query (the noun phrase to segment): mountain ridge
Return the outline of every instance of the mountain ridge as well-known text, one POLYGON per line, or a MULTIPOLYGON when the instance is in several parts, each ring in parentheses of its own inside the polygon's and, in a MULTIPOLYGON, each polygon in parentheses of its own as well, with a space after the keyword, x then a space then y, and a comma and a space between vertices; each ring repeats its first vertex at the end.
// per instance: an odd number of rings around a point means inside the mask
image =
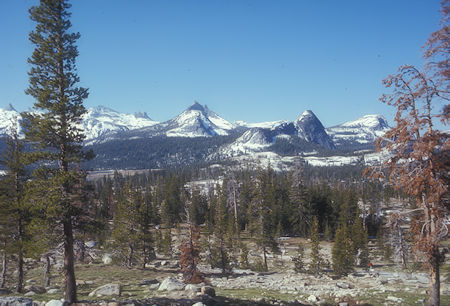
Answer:
MULTIPOLYGON (((233 131, 239 129, 243 131, 250 130, 254 128, 271 130, 272 138, 280 135, 286 135, 293 136, 293 134, 307 141, 317 143, 329 149, 346 142, 370 143, 385 133, 390 128, 385 118, 380 115, 368 115, 330 127, 325 128, 312 110, 306 110, 294 121, 281 120, 268 122, 254 123, 248 123, 244 121, 229 122, 218 115, 206 106, 194 101, 195 102, 178 115, 164 122, 155 121, 145 112, 137 112, 133 114, 121 113, 102 105, 88 109, 80 126, 86 131, 86 142, 105 141, 111 139, 131 137, 141 137, 145 138, 164 135, 170 137, 208 137, 228 135, 233 131)), ((14 118, 21 119, 20 113, 9 103, 4 109, 0 108, 0 135, 4 134, 14 126, 14 118)), ((16 124, 16 129, 20 130, 20 126, 16 124)))
MULTIPOLYGON (((212 163, 226 161, 239 162, 243 159, 256 161, 271 158, 289 162, 303 155, 309 163, 326 164, 328 156, 339 154, 354 154, 355 158, 347 158, 350 163, 360 160, 358 150, 373 150, 373 143, 376 138, 382 136, 389 127, 386 120, 381 115, 367 115, 326 129, 312 110, 306 110, 293 121, 282 120, 257 123, 248 123, 241 121, 232 123, 224 119, 204 105, 195 102, 173 118, 163 122, 153 121, 147 113, 123 114, 105 106, 99 106, 88 109, 80 126, 86 133, 85 145, 92 149, 98 154, 96 159, 88 164, 88 167, 101 168, 115 167, 121 165, 126 168, 140 166, 159 167, 190 164, 200 162, 212 163), (323 160, 316 156, 323 155, 323 160)), ((16 118, 16 128, 20 129, 20 113, 14 110, 14 106, 10 105, 4 109, 0 109, 0 135, 10 131, 16 118)), ((334 166, 337 161, 331 159, 334 166)), ((344 159, 338 157, 339 163, 344 159)))

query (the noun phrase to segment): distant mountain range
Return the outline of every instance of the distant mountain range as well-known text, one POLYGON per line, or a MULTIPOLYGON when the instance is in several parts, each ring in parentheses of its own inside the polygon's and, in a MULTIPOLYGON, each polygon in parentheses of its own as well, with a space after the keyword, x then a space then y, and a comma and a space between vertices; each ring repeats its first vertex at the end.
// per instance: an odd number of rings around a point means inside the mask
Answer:
MULTIPOLYGON (((315 114, 310 110, 306 110, 294 121, 279 121, 256 123, 249 123, 242 121, 231 123, 212 111, 206 106, 196 102, 174 118, 161 123, 153 120, 145 113, 124 114, 103 106, 88 109, 80 126, 86 132, 86 145, 92 146, 95 152, 102 152, 97 156, 98 164, 92 164, 93 167, 108 168, 108 159, 120 160, 122 153, 131 158, 146 159, 146 156, 152 156, 150 164, 164 166, 172 164, 185 164, 200 161, 220 161, 241 156, 252 156, 259 152, 270 151, 282 156, 293 155, 321 150, 338 151, 343 148, 355 147, 355 149, 372 148, 374 140, 383 135, 389 128, 387 121, 381 115, 368 115, 333 127, 325 128, 315 114), (140 148, 151 146, 138 156, 126 151, 131 143, 140 148), (109 152, 115 151, 114 158, 109 152), (194 144, 203 148, 193 148, 194 144), (167 160, 161 163, 158 158, 167 160)), ((21 118, 20 113, 15 110, 13 106, 9 105, 0 111, 0 135, 8 133, 14 126, 20 133, 20 127, 17 123, 21 118)))

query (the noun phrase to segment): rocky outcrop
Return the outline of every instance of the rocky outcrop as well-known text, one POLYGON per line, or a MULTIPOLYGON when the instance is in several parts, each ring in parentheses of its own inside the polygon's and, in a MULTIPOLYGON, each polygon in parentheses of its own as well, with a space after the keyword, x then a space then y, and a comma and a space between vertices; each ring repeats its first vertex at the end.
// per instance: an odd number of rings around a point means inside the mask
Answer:
POLYGON ((121 294, 121 285, 116 283, 110 283, 97 288, 89 294, 90 297, 99 296, 120 296, 121 294))
POLYGON ((170 291, 183 290, 185 286, 185 284, 179 280, 176 279, 171 277, 167 277, 169 278, 164 279, 160 285, 158 289, 158 291, 170 291))
POLYGON ((18 297, 10 296, 8 297, 4 297, 0 298, 0 306, 37 306, 37 303, 34 303, 30 298, 18 297))

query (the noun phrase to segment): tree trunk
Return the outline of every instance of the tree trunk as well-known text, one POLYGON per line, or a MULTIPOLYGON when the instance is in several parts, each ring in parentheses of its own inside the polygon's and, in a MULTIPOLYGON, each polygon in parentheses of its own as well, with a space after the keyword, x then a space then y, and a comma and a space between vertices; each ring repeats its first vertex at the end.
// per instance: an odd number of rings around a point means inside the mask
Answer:
POLYGON ((146 265, 148 261, 147 249, 145 245, 145 241, 144 243, 143 252, 143 264, 142 269, 144 270, 146 269, 146 265))
POLYGON ((127 268, 131 268, 132 266, 132 261, 134 250, 133 246, 130 243, 129 248, 129 253, 127 259, 127 264, 126 262, 127 268))
POLYGON ((4 288, 5 286, 6 280, 7 262, 7 258, 6 251, 3 252, 2 261, 2 269, 0 283, 0 288, 4 288))
POLYGON ((69 304, 77 302, 77 295, 75 274, 74 267, 73 234, 72 225, 70 217, 66 217, 63 223, 64 231, 64 267, 63 267, 65 282, 65 299, 69 304))
POLYGON ((23 257, 23 253, 21 248, 18 253, 18 273, 17 292, 19 293, 23 293, 24 274, 23 267, 24 262, 23 257))
POLYGON ((50 268, 51 270, 50 256, 48 255, 46 255, 45 258, 44 274, 44 284, 46 287, 50 286, 50 268))
POLYGON ((440 304, 440 273, 439 268, 440 270, 439 259, 439 250, 435 250, 433 258, 430 267, 430 287, 429 306, 439 306, 440 304))
POLYGON ((86 252, 85 243, 84 239, 81 239, 79 244, 80 248, 80 257, 79 259, 81 263, 84 263, 85 259, 86 252))
POLYGON ((267 257, 266 254, 266 248, 264 245, 263 250, 263 259, 264 267, 265 271, 268 271, 267 257))

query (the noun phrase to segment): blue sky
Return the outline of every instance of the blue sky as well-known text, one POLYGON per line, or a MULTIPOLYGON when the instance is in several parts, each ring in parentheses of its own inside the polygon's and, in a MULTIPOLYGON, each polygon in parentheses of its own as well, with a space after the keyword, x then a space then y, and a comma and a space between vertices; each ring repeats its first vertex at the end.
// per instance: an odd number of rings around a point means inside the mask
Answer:
MULTIPOLYGON (((87 107, 104 105, 121 112, 146 111, 154 120, 165 121, 178 114, 196 100, 230 121, 243 120, 251 122, 281 120, 293 120, 306 109, 312 109, 326 127, 355 119, 365 114, 381 113, 392 123, 393 109, 377 101, 385 90, 380 81, 403 64, 422 65, 422 47, 429 34, 439 27, 439 0, 356 0, 352 1, 320 0, 250 0, 140 0, 78 0, 72 2, 72 30, 80 32, 78 66, 81 85, 90 88, 90 97, 84 102, 87 107)), ((34 48, 28 40, 28 33, 36 26, 28 17, 28 7, 39 3, 35 0, 0 0, 0 108, 11 102, 18 111, 27 110, 33 103, 32 98, 24 94, 28 81, 26 60, 34 48)))

